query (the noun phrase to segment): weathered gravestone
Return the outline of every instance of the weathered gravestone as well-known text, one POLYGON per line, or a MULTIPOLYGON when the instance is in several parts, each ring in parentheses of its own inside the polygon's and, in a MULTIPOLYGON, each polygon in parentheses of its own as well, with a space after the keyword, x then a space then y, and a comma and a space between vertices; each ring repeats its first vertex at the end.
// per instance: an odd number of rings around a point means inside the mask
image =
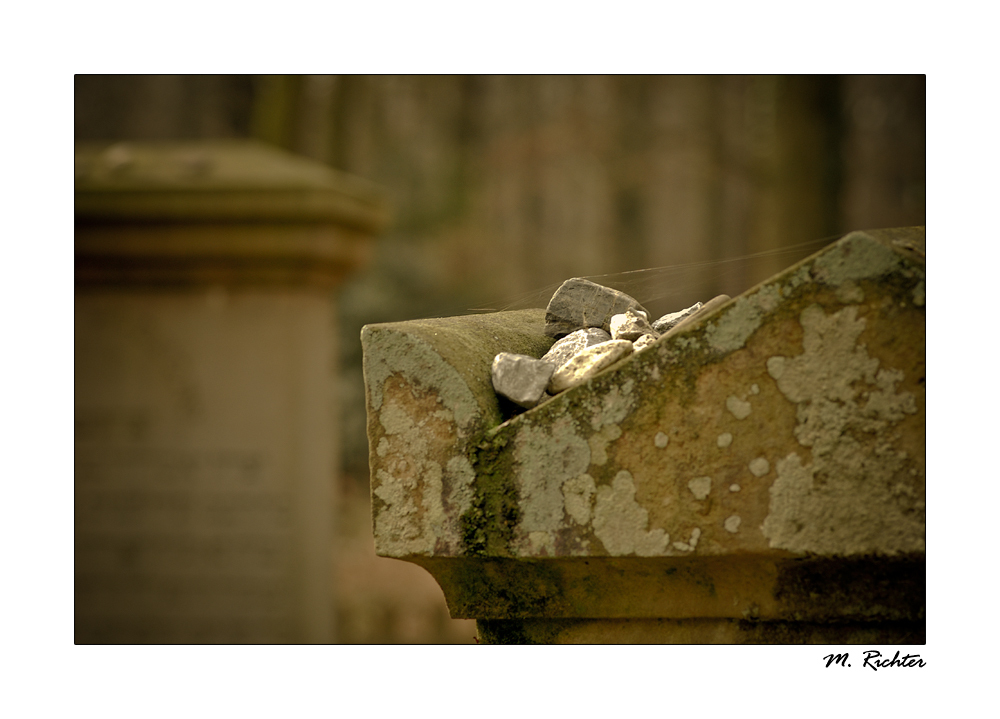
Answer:
POLYGON ((731 300, 723 302, 592 378, 506 421, 490 382, 490 360, 501 351, 540 357, 554 341, 546 335, 544 310, 371 325, 362 331, 367 391, 374 528, 377 553, 426 567, 442 586, 453 616, 478 619, 481 639, 494 642, 922 642, 924 637, 925 493, 924 228, 853 232, 834 244, 731 300))
POLYGON ((223 142, 77 146, 76 157, 75 441, 75 634, 77 642, 319 642, 331 640, 331 557, 332 487, 336 470, 334 305, 332 288, 365 258, 372 234, 385 223, 385 206, 376 188, 312 162, 255 143, 223 142))

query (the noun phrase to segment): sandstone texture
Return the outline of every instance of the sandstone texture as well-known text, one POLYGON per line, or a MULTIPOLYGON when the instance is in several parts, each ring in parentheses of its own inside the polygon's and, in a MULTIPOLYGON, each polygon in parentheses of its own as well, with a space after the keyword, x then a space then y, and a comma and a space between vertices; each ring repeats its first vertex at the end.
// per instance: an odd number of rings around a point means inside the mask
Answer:
MULTIPOLYGON (((777 635, 762 630, 745 635, 780 637, 784 621, 801 634, 812 625, 857 623, 856 639, 891 625, 921 632, 924 615, 925 493, 925 272, 922 228, 854 232, 733 299, 721 295, 694 311, 650 345, 520 415, 503 418, 490 382, 490 363, 501 350, 541 357, 550 346, 548 313, 534 311, 368 326, 363 332, 369 416, 376 552, 415 562, 429 570, 443 587, 453 616, 521 622, 550 621, 623 621, 716 622, 698 636, 743 637, 732 621, 770 622, 777 635)), ((566 637, 593 637, 608 628, 578 625, 566 637)))
POLYGON ((610 333, 610 323, 611 317, 629 310, 639 310, 649 314, 635 299, 621 292, 581 278, 574 278, 564 282, 555 292, 548 305, 545 317, 545 332, 549 337, 559 338, 581 328, 598 327, 610 333))

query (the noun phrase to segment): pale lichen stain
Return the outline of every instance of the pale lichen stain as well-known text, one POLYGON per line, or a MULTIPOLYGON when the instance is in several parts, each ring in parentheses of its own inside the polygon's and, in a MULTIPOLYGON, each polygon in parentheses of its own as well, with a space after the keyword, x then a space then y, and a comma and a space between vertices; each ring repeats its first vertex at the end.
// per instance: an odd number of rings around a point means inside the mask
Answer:
MULTIPOLYGON (((376 451, 383 460, 383 466, 377 469, 374 495, 384 503, 375 516, 375 529, 380 551, 391 556, 414 554, 431 555, 441 542, 454 551, 458 551, 460 542, 455 518, 468 509, 472 500, 473 468, 464 456, 452 456, 443 471, 440 462, 430 456, 426 434, 430 420, 448 422, 427 412, 419 422, 396 400, 387 398, 378 417, 386 434, 379 440, 376 451), (445 486, 451 488, 446 497, 445 486)), ((420 412, 418 404, 413 411, 420 412)))
POLYGON ((688 487, 697 500, 704 500, 709 494, 711 490, 712 481, 711 477, 706 476, 702 476, 693 479, 688 482, 688 487))
POLYGON ((817 257, 813 264, 813 275, 818 280, 832 286, 843 286, 849 282, 877 277, 887 274, 900 266, 901 258, 895 251, 861 233, 851 233, 839 241, 832 250, 817 257))
POLYGON ((620 556, 634 554, 638 556, 655 556, 664 554, 669 544, 669 536, 662 528, 648 530, 648 511, 635 501, 636 488, 631 473, 622 469, 616 475, 610 487, 602 486, 597 488, 597 497, 592 525, 595 533, 611 556, 620 556))
POLYGON ((478 405, 473 394, 456 369, 450 365, 424 340, 411 336, 364 327, 362 331, 365 345, 365 382, 369 388, 371 407, 378 412, 382 405, 385 385, 390 376, 397 374, 409 380, 413 384, 437 388, 439 399, 446 409, 451 412, 460 434, 465 435, 473 430, 473 425, 479 414, 478 405))
POLYGON ((708 325, 705 331, 705 337, 709 345, 715 350, 721 353, 728 353, 743 347, 746 341, 760 326, 765 315, 776 307, 781 300, 781 290, 777 284, 770 284, 749 295, 739 297, 714 321, 708 325))
POLYGON ((718 436, 717 441, 717 446, 720 448, 725 448, 731 445, 733 439, 733 435, 728 432, 724 432, 718 436))
POLYGON ((607 456, 606 449, 609 443, 617 439, 621 436, 622 432, 619 426, 615 424, 607 424, 602 427, 600 431, 596 432, 587 439, 591 454, 591 463, 595 465, 604 465, 607 461, 607 456))
POLYGON ((687 542, 677 541, 673 543, 673 547, 679 550, 688 552, 693 551, 696 549, 700 537, 701 531, 699 527, 693 528, 689 539, 687 542))
POLYGON ((662 449, 666 447, 669 441, 669 436, 662 432, 658 432, 655 436, 654 441, 655 446, 662 449))
POLYGON ((755 477, 761 477, 769 473, 770 467, 768 460, 762 457, 757 457, 749 463, 748 468, 755 477))
POLYGON ((798 423, 793 432, 800 446, 811 448, 811 464, 806 465, 795 451, 776 462, 776 478, 770 489, 770 507, 761 529, 773 548, 828 554, 898 553, 924 550, 924 523, 921 511, 913 511, 914 502, 886 479, 901 475, 906 458, 892 448, 893 436, 886 431, 917 409, 914 395, 896 391, 896 384, 904 378, 901 371, 879 367, 880 359, 870 356, 858 339, 866 324, 855 305, 827 315, 819 305, 810 305, 799 315, 803 333, 803 353, 795 357, 772 357, 765 363, 780 392, 796 406, 798 423), (882 438, 872 449, 862 444, 859 438, 882 438))
POLYGON ((724 527, 726 531, 735 534, 738 530, 742 520, 740 516, 736 515, 732 515, 726 519, 724 523, 724 527))
POLYGON ((531 554, 540 545, 537 535, 531 540, 532 533, 539 532, 555 533, 562 525, 565 508, 563 485, 568 480, 586 473, 591 461, 590 445, 576 433, 575 424, 570 416, 563 415, 545 429, 528 423, 517 436, 514 458, 519 468, 518 472, 521 518, 518 528, 524 538, 521 549, 531 554))
POLYGON ((576 523, 580 525, 587 525, 591 519, 593 499, 596 493, 596 487, 594 479, 588 474, 583 474, 576 477, 572 477, 563 482, 562 489, 566 514, 576 523))
POLYGON ((749 402, 742 400, 734 395, 730 395, 726 401, 726 407, 736 418, 742 420, 751 414, 751 406, 749 402))

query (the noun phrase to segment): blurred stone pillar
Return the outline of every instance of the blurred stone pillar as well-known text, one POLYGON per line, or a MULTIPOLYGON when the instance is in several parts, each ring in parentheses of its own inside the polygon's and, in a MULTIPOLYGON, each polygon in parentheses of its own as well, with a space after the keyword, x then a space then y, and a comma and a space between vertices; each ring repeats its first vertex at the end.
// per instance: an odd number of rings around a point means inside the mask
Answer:
POLYGON ((334 288, 367 258, 372 237, 386 222, 385 204, 377 187, 319 164, 249 141, 76 146, 75 466, 75 638, 77 643, 202 642, 324 642, 332 639, 331 545, 337 453, 335 318, 334 288))

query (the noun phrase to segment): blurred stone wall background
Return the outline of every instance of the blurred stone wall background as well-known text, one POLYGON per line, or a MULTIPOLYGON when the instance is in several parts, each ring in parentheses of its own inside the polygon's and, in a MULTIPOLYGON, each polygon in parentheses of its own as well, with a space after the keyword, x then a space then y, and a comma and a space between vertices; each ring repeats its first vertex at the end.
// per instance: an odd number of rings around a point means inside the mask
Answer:
POLYGON ((332 550, 338 642, 472 642, 474 623, 449 619, 439 587, 423 570, 405 563, 375 557, 370 530, 367 455, 359 331, 367 323, 459 314, 478 307, 500 308, 535 290, 534 303, 544 307, 546 288, 567 278, 709 262, 695 271, 643 273, 646 283, 675 283, 663 312, 724 292, 734 296, 806 254, 770 254, 735 262, 717 261, 752 256, 857 229, 925 224, 925 76, 77 76, 75 87, 76 140, 135 140, 254 137, 379 183, 389 191, 395 219, 379 243, 372 265, 349 281, 340 295, 342 470, 337 482, 337 540, 332 550))

